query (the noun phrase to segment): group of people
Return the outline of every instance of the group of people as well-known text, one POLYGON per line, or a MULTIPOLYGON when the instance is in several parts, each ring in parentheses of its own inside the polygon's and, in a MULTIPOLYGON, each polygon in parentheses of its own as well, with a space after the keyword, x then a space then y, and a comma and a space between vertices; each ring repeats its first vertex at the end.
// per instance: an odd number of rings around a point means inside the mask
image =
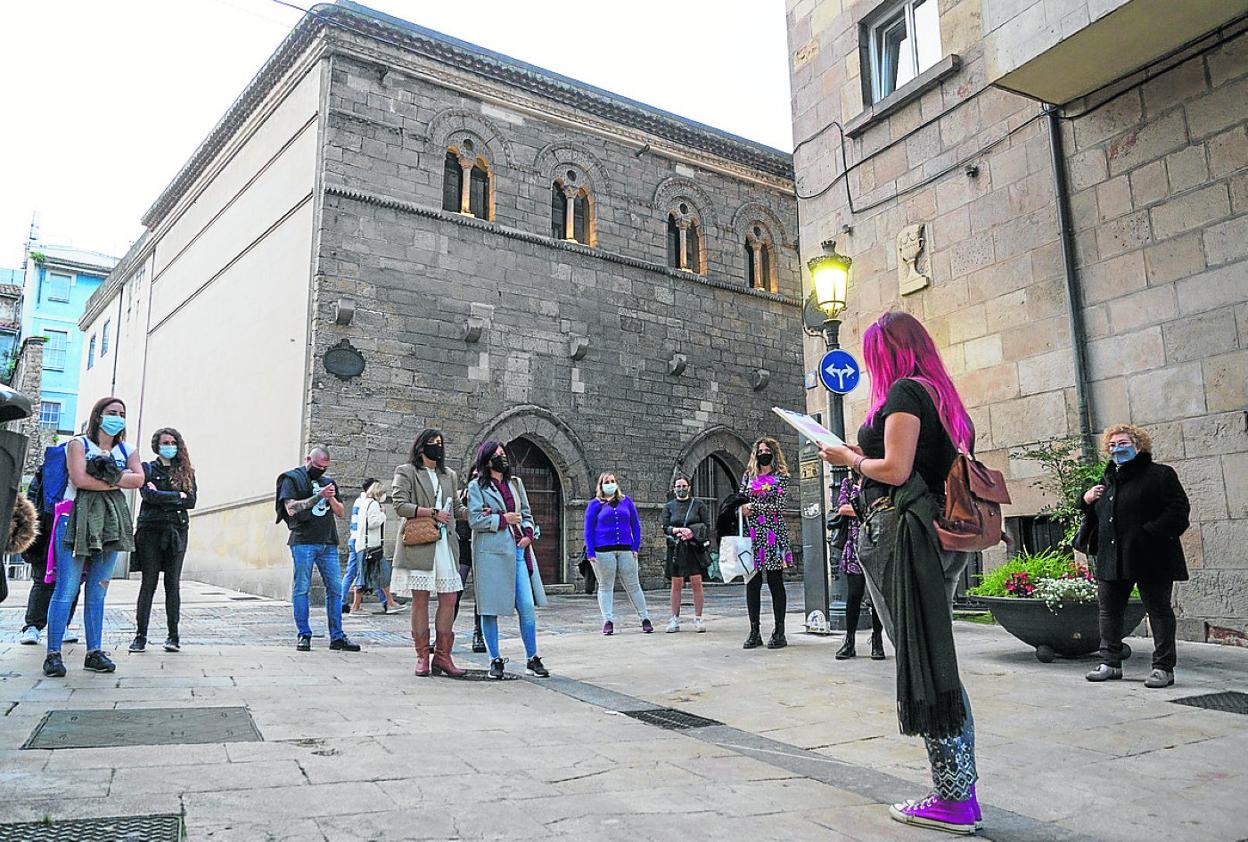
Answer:
POLYGON ((105 599, 118 554, 129 551, 131 571, 142 574, 135 614, 136 633, 128 651, 145 651, 153 598, 163 576, 167 635, 162 648, 168 652, 179 652, 180 580, 189 527, 188 511, 195 507, 198 492, 195 471, 185 442, 176 428, 159 428, 151 437, 152 460, 142 461, 139 450, 126 442, 126 406, 119 398, 105 397, 94 405, 81 434, 48 452, 57 455, 44 461, 27 492, 40 515, 40 538, 24 554, 33 570, 21 643, 35 646, 46 626, 48 647, 42 670, 47 677, 64 677, 67 672, 61 652, 63 643, 76 641, 78 636, 66 633, 81 591, 84 595, 83 630, 87 642, 83 669, 111 674, 117 667, 101 646, 105 599), (136 489, 142 499, 137 524, 133 521, 125 490, 136 489))
MULTIPOLYGON (((927 330, 910 314, 890 311, 863 332, 863 358, 871 383, 870 405, 855 444, 821 448, 822 460, 850 471, 840 487, 835 514, 845 520, 836 567, 848 577, 847 634, 836 658, 855 657, 855 631, 865 593, 872 601, 871 658, 884 659, 882 634, 891 638, 897 663, 897 708, 901 732, 924 737, 934 786, 928 796, 892 805, 889 813, 898 821, 964 834, 974 833, 982 818, 976 794, 975 732, 970 700, 960 679, 952 623, 954 589, 975 554, 944 549, 935 528, 950 468, 959 453, 974 452, 975 428, 927 330)), ((347 575, 341 577, 336 519, 345 515, 325 447, 313 448, 302 465, 279 476, 275 499, 277 521, 287 524, 294 569, 292 599, 299 651, 311 649, 308 602, 313 567, 324 581, 331 650, 358 652, 341 627, 343 611, 359 611, 363 593, 375 589, 386 611, 402 610, 392 593, 409 593, 417 675, 463 675, 452 659, 453 626, 469 569, 475 592, 474 647, 489 652, 491 678, 503 678, 505 662, 499 651, 499 617, 517 615, 530 676, 549 676, 538 651, 536 609, 547 602, 533 547, 536 532, 528 497, 502 441, 487 441, 478 448, 466 487, 446 464, 443 434, 427 428, 414 440, 407 460, 396 468, 388 495, 401 522, 390 569, 384 562, 384 485, 367 479, 353 508, 347 575), (428 618, 429 597, 437 599, 432 646, 428 618)), ((22 642, 38 641, 40 604, 46 605, 48 636, 45 675, 65 676, 60 650, 81 582, 85 584, 86 669, 110 673, 116 667, 101 649, 104 597, 118 551, 134 551, 142 579, 132 652, 145 649, 152 596, 164 575, 169 651, 178 651, 178 581, 197 489, 187 446, 175 429, 162 428, 151 439, 156 458, 146 463, 125 441, 125 405, 107 397, 96 404, 83 432, 65 447, 69 481, 52 514, 45 583, 36 577, 22 642), (137 531, 132 532, 125 489, 138 489, 142 499, 137 531)), ((1152 462, 1148 433, 1128 424, 1109 428, 1103 440, 1110 458, 1101 481, 1084 495, 1086 540, 1098 573, 1103 663, 1086 676, 1093 682, 1121 678, 1123 610, 1137 583, 1157 638, 1149 687, 1173 684, 1175 623, 1171 600, 1173 582, 1187 577, 1179 538, 1188 525, 1189 504, 1173 468, 1152 462)), ((722 504, 715 531, 749 534, 757 572, 745 586, 750 628, 744 649, 761 648, 761 586, 770 590, 774 623, 767 648, 786 646, 783 571, 794 562, 784 517, 790 479, 784 455, 775 438, 756 440, 737 493, 722 504)), ((585 516, 585 553, 597 576, 603 635, 614 634, 613 587, 619 577, 647 633, 654 631, 640 585, 637 556, 642 538, 639 514, 612 471, 601 474, 585 516)), ((692 497, 688 477, 677 476, 661 517, 672 593, 668 633, 681 630, 680 601, 686 579, 693 590, 694 631, 703 631, 703 581, 708 571, 712 518, 705 502, 692 497)))

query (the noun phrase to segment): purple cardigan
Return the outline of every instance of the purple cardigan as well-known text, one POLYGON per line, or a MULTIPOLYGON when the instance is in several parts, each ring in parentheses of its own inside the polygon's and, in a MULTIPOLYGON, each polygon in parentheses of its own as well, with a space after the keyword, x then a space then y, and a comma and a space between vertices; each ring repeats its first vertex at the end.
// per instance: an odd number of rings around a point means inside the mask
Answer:
POLYGON ((587 507, 585 522, 585 544, 588 556, 593 557, 598 549, 617 546, 629 546, 634 553, 639 551, 641 543, 641 528, 637 510, 629 497, 623 496, 616 507, 608 504, 595 497, 587 507))

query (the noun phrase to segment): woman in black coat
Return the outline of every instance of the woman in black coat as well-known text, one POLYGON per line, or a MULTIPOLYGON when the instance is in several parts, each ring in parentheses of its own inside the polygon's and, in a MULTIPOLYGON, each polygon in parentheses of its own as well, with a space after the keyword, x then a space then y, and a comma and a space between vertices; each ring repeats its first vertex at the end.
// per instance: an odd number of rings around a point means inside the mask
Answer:
POLYGON ((666 632, 680 632, 680 608, 684 580, 688 579, 693 593, 694 611, 694 632, 705 632, 702 616, 704 603, 703 578, 708 564, 705 547, 710 537, 710 515, 704 502, 692 497, 689 479, 679 474, 673 482, 674 498, 666 503, 663 512, 663 530, 667 544, 665 572, 671 583, 671 617, 666 632))
POLYGON ((1153 462, 1151 438, 1142 428, 1124 424, 1108 427, 1102 440, 1110 459, 1101 482, 1083 495, 1089 549, 1095 558, 1094 565, 1098 586, 1102 663, 1085 677, 1092 682, 1121 679, 1125 609, 1133 587, 1137 584, 1148 615, 1155 643, 1151 672, 1144 685, 1157 689, 1174 684, 1176 621, 1172 603, 1173 582, 1189 579, 1180 537, 1189 526, 1190 504, 1174 468, 1153 462))

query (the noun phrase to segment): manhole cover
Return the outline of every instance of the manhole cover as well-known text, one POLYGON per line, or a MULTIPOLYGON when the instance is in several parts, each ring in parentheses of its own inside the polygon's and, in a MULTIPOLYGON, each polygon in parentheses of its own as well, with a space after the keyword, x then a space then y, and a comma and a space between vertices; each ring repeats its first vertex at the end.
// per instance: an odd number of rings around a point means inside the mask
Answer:
POLYGON ((1227 691, 1169 700, 1174 703, 1206 709, 1239 714, 1248 714, 1248 694, 1235 691, 1227 691))
POLYGON ((22 749, 53 749, 264 741, 246 707, 205 707, 201 708, 186 708, 115 710, 53 710, 46 715, 23 746, 22 749))
POLYGON ((670 730, 679 730, 720 725, 724 723, 671 708, 660 708, 651 710, 631 711, 624 711, 625 715, 646 723, 670 730))
POLYGON ((98 842, 115 842, 119 840, 132 840, 136 842, 178 842, 182 837, 182 820, 178 814, 149 815, 85 819, 57 820, 10 824, 0 823, 0 842, 98 842))

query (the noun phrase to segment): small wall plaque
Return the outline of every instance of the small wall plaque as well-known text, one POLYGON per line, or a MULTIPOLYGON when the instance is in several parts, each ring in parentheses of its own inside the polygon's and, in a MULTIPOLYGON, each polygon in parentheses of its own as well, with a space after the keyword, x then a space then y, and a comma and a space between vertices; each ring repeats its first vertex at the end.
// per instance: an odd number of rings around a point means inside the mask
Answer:
POLYGON ((897 240, 899 293, 905 295, 918 291, 926 287, 930 281, 928 270, 928 258, 926 251, 925 225, 920 223, 907 226, 900 231, 897 240))
POLYGON ((323 354, 323 364, 327 371, 342 380, 349 380, 362 374, 365 368, 365 360, 358 350, 353 347, 347 339, 344 339, 323 354))

